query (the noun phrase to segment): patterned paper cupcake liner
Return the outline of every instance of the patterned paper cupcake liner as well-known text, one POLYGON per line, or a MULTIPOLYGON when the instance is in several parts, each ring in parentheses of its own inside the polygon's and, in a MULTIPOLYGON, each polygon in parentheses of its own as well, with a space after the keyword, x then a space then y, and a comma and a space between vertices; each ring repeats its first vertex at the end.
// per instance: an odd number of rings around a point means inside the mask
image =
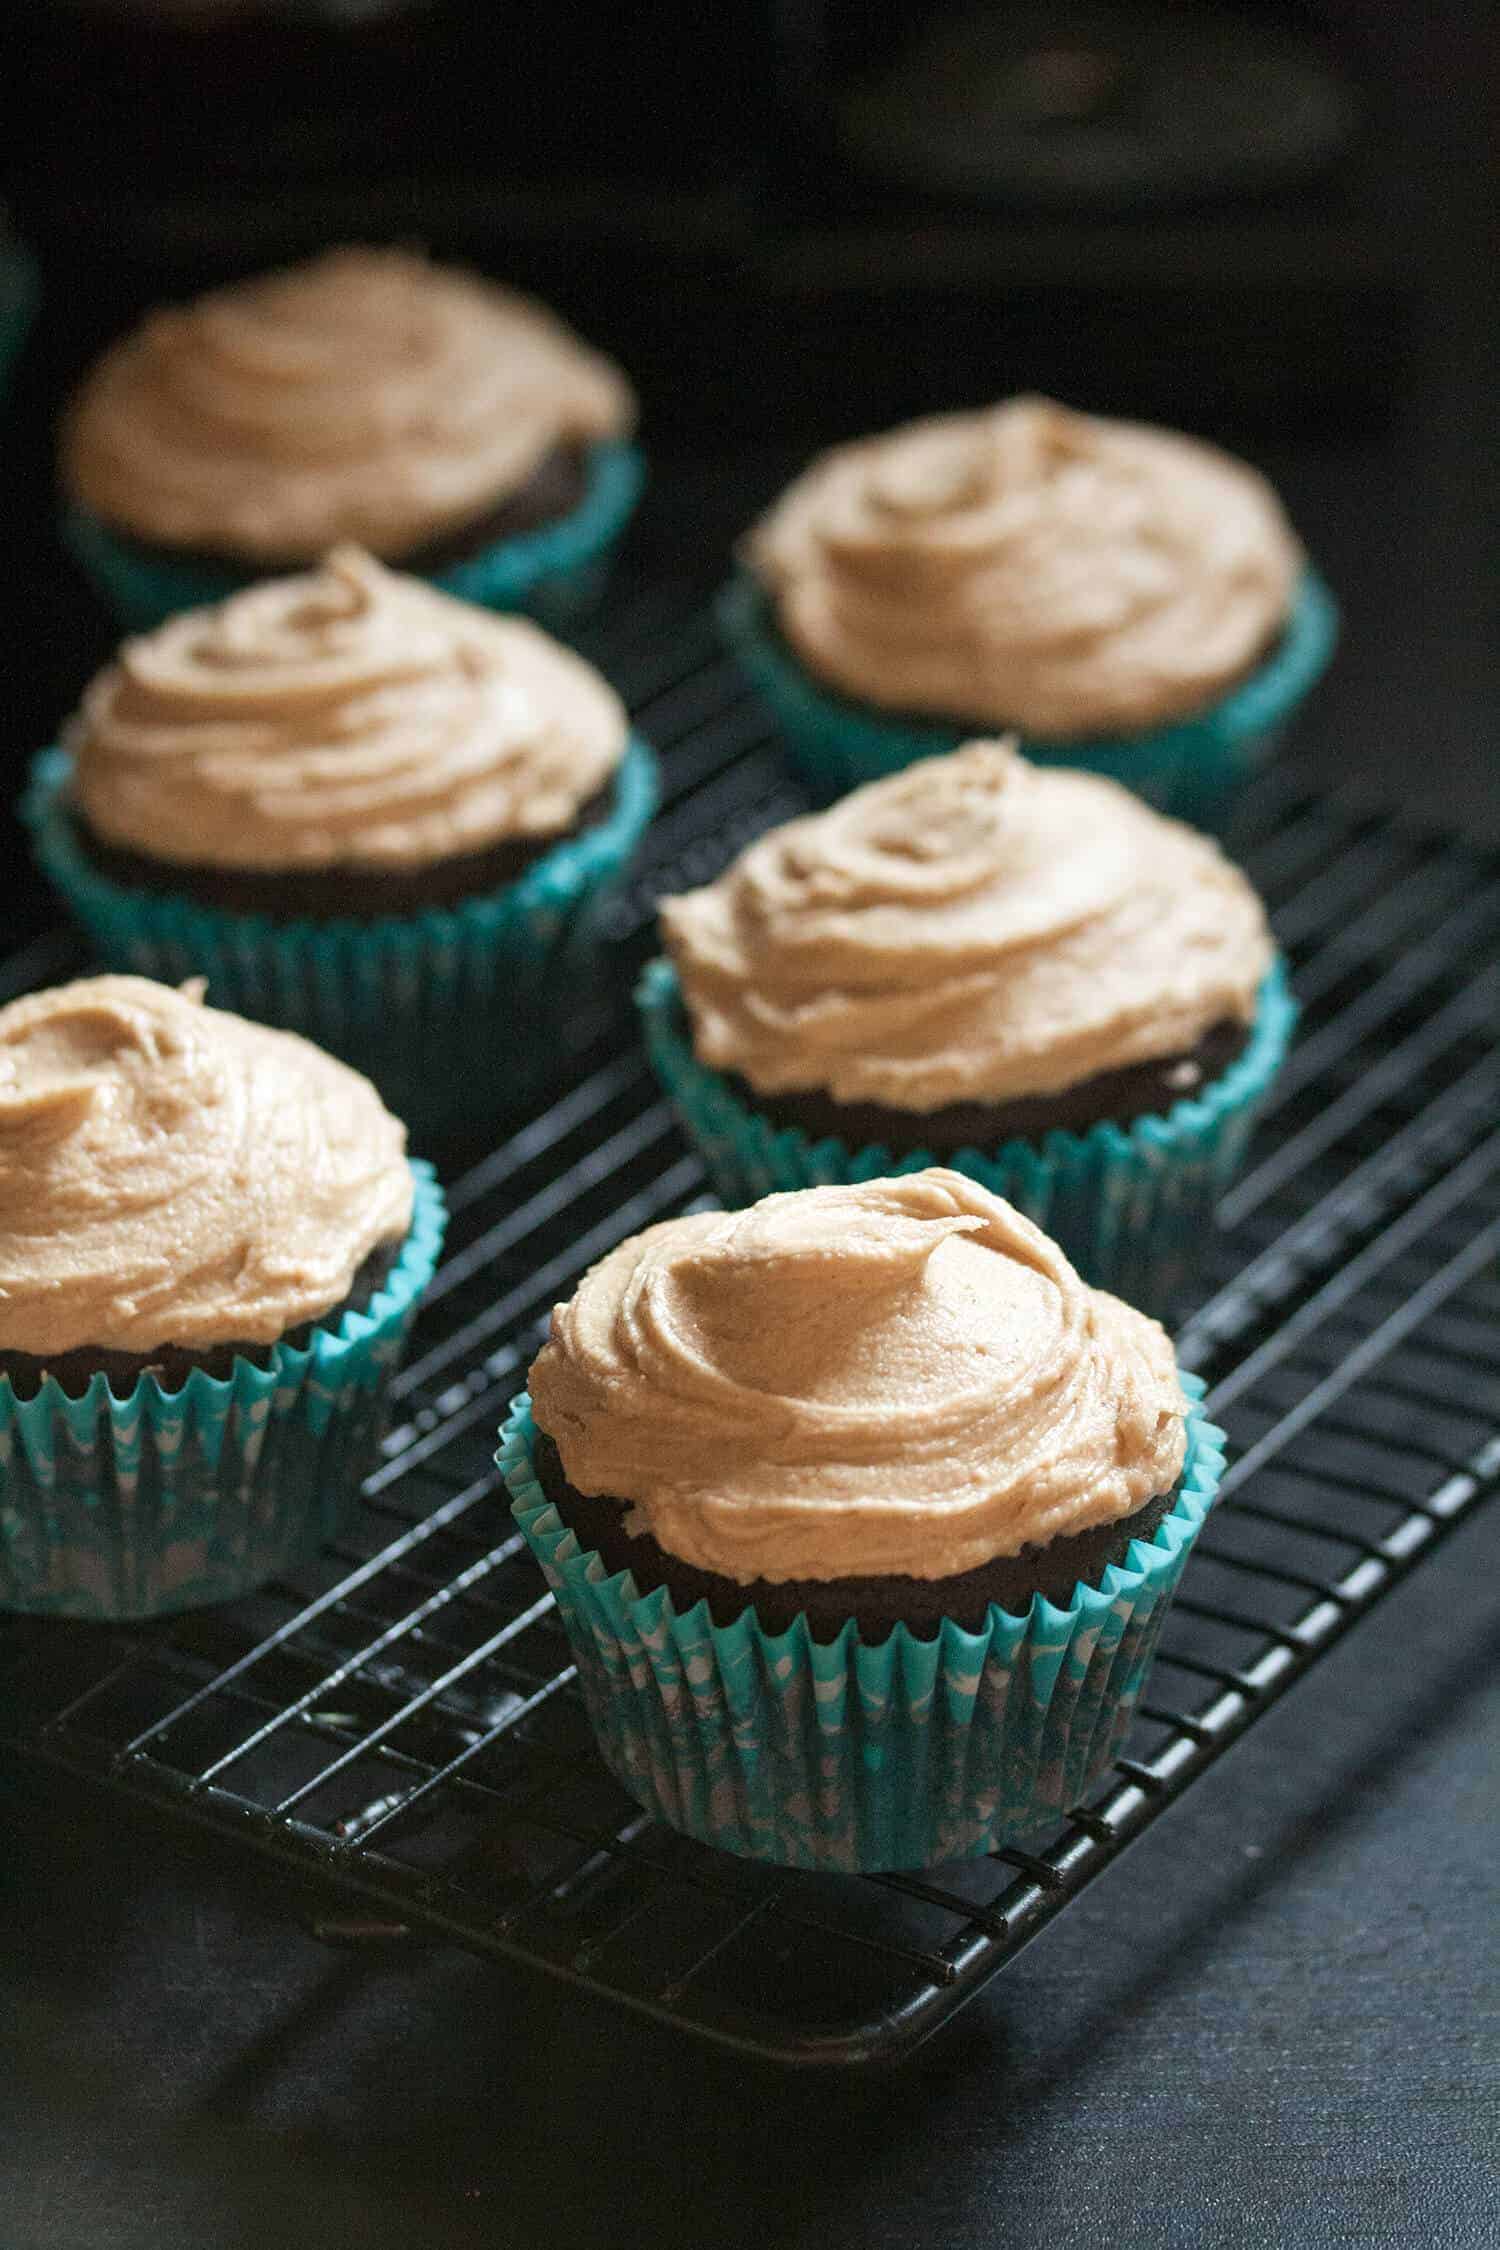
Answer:
POLYGON ((1079 1584, 1065 1609, 1036 1596, 1024 1618, 992 1608, 978 1633, 947 1621, 929 1638, 898 1624, 881 1643, 865 1643, 852 1620, 831 1643, 814 1641, 803 1616, 779 1636, 764 1631, 752 1607, 728 1626, 715 1626, 703 1601, 679 1615, 665 1587, 640 1596, 629 1571, 610 1575, 598 1552, 584 1550, 536 1481, 530 1397, 515 1400, 498 1455, 517 1520, 551 1587, 577 1664, 580 1686, 606 1764, 637 1802, 672 1827, 735 1854, 792 1866, 840 1871, 916 1868, 981 1854, 1056 1824, 1097 1786, 1115 1756, 1143 1687, 1166 1609, 1224 1470, 1223 1435, 1200 1417, 1201 1384, 1189 1377, 1188 1451, 1173 1506, 1151 1538, 1135 1540, 1094 1586, 1079 1584))
POLYGON ((369 1075, 415 1135, 451 1133, 487 1124, 537 1085, 550 1050, 545 1021, 561 990, 587 975, 594 957, 598 905, 622 874, 655 809, 659 790, 655 753, 633 738, 616 776, 613 805, 605 818, 563 840, 506 888, 448 907, 366 921, 273 921, 119 884, 102 874, 88 859, 67 804, 72 765, 67 751, 49 749, 36 760, 22 807, 38 859, 108 967, 171 982, 202 974, 214 1005, 304 1034, 369 1075))
POLYGON ((429 1166, 414 1161, 415 1213, 402 1251, 369 1305, 314 1328, 306 1345, 275 1344, 264 1367, 240 1355, 225 1379, 195 1368, 180 1389, 167 1390, 149 1373, 122 1400, 97 1373, 79 1398, 67 1395, 50 1376, 24 1400, 0 1376, 0 1609, 100 1620, 145 1618, 228 1599, 285 1572, 332 1537, 356 1501, 361 1478, 375 1465, 386 1418, 388 1389, 420 1298, 433 1273, 447 1220, 443 1198, 429 1166))
POLYGON ((588 488, 577 509, 554 523, 499 543, 479 555, 434 574, 434 583, 451 595, 498 611, 523 610, 557 630, 577 623, 598 606, 616 546, 641 496, 646 472, 644 457, 636 447, 621 440, 597 443, 590 451, 588 488))
MULTIPOLYGON (((611 440, 590 448, 588 486, 577 508, 551 524, 499 541, 483 552, 425 576, 442 591, 495 610, 524 610, 552 627, 578 622, 599 600, 615 546, 638 501, 645 481, 645 460, 635 445, 611 440)), ((223 600, 262 577, 281 573, 233 568, 195 558, 148 551, 118 537, 88 510, 74 503, 62 515, 62 537, 76 562, 130 630, 149 630, 177 612, 223 600)))
POLYGON ((18 241, 10 240, 0 244, 0 404, 7 395, 10 377, 31 329, 39 290, 35 264, 30 255, 18 241))
POLYGON ((715 1192, 728 1207, 747 1205, 771 1192, 899 1175, 942 1163, 1002 1196, 1054 1237, 1086 1280, 1168 1320, 1192 1285, 1219 1198, 1240 1167, 1258 1113, 1287 1050, 1298 1013, 1280 960, 1273 965, 1261 987, 1247 1046, 1219 1077, 1166 1112, 1124 1124, 1102 1123, 1081 1134, 1057 1129, 1038 1144, 1016 1139, 988 1152, 970 1149, 940 1158, 922 1149, 898 1157, 877 1144, 854 1150, 833 1137, 815 1141, 797 1127, 778 1127, 746 1104, 726 1077, 696 1059, 676 971, 660 958, 647 966, 637 991, 651 1063, 708 1169, 715 1192))
MULTIPOLYGON (((1121 782, 1161 811, 1211 824, 1227 811, 1238 785, 1273 752, 1276 731, 1327 667, 1337 636, 1337 607, 1323 580, 1310 568, 1304 572, 1284 634, 1259 667, 1210 709, 1184 721, 1135 736, 1057 741, 1022 739, 1021 748, 1036 763, 1084 768, 1121 782)), ((926 757, 949 753, 966 740, 1005 731, 987 723, 923 722, 889 716, 817 684, 795 658, 777 627, 768 596, 743 572, 722 589, 716 609, 722 633, 781 724, 790 757, 816 793, 827 801, 926 757)))

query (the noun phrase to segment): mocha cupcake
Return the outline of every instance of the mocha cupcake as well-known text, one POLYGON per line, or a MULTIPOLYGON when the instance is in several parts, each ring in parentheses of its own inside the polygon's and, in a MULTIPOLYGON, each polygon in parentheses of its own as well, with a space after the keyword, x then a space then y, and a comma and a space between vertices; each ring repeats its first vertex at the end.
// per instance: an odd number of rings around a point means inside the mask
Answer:
POLYGON ((204 1006, 198 987, 180 991, 136 977, 100 976, 23 998, 0 1009, 0 1607, 90 1617, 142 1616, 228 1598, 292 1567, 332 1535, 377 1457, 388 1383, 441 1242, 444 1204, 428 1167, 406 1161, 403 1130, 366 1081, 304 1040, 204 1006))
POLYGON ((788 823, 751 844, 713 885, 661 903, 667 960, 649 967, 640 994, 652 1059, 725 1202, 742 1204, 770 1191, 921 1169, 939 1157, 1009 1200, 1054 1234, 1086 1278, 1165 1314, 1189 1282, 1218 1195, 1239 1164, 1256 1113, 1285 1051, 1295 1013, 1258 898, 1214 843, 1096 775, 1033 767, 1003 743, 977 743, 855 792, 827 812, 788 823))
POLYGON ((150 625, 176 610, 223 598, 250 579, 295 569, 348 540, 474 601, 566 619, 597 592, 603 565, 637 499, 644 472, 629 439, 636 408, 626 377, 537 303, 475 275, 402 251, 352 248, 217 290, 189 305, 156 312, 107 351, 81 386, 63 422, 60 462, 71 548, 129 625, 150 625))
POLYGON ((40 759, 25 807, 41 861, 110 966, 175 979, 205 974, 215 1001, 306 1033, 370 1074, 415 1129, 482 1127, 549 1049, 548 1008, 585 963, 598 898, 622 871, 655 805, 655 764, 603 677, 524 618, 492 616, 345 548, 310 574, 268 582, 124 643, 114 664, 92 683, 60 749, 40 759))
POLYGON ((656 1226, 607 1255, 561 1308, 506 1430, 501 1456, 518 1519, 555 1592, 603 1754, 622 1784, 663 1820, 727 1849, 791 1864, 850 1869, 913 1866, 990 1850, 1064 1816, 1102 1777, 1137 1700, 1165 1606, 1218 1481, 1220 1436, 1200 1421, 1162 1329, 1115 1299, 1085 1286, 1053 1242, 983 1186, 948 1170, 770 1197, 743 1214, 697 1214, 656 1226))
POLYGON ((720 605, 727 633, 780 718, 790 750, 816 787, 829 796, 980 734, 1014 729, 1035 759, 1088 767, 1126 783, 1163 809, 1191 814, 1216 809, 1328 661, 1335 612, 1267 482, 1244 464, 1205 444, 1164 430, 1077 414, 1042 399, 1023 398, 977 412, 937 416, 826 453, 801 475, 744 540, 741 574, 720 605))

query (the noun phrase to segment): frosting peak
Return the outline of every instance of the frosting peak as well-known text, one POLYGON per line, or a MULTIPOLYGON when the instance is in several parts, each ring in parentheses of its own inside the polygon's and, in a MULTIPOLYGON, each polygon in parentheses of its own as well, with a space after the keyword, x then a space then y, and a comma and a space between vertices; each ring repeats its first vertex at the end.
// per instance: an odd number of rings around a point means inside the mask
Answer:
POLYGON ((164 860, 237 869, 410 868, 483 849, 504 838, 549 836, 564 830, 617 766, 628 736, 625 710, 599 673, 523 618, 492 616, 344 547, 310 573, 260 583, 216 606, 181 613, 149 635, 129 640, 89 688, 71 733, 77 802, 101 839, 164 860))
POLYGON ((307 1042, 201 1005, 201 987, 179 991, 132 976, 100 976, 22 998, 0 1009, 0 1348, 43 1356, 88 1346, 142 1353, 158 1346, 270 1341, 339 1304, 370 1251, 405 1234, 413 1206, 404 1132, 367 1081, 307 1042))
POLYGON ((535 1411, 575 1488, 631 1502, 634 1523, 682 1560, 743 1582, 895 1574, 938 1579, 1129 1514, 1172 1488, 1183 1462, 1185 1406, 1168 1337, 1157 1324, 1082 1282, 1058 1248, 1010 1206, 961 1175, 937 1169, 896 1179, 771 1196, 745 1213, 695 1215, 653 1227, 609 1254, 553 1316, 551 1337, 530 1372, 535 1411))
POLYGON ((798 478, 748 536, 746 559, 770 591, 785 636, 815 676, 869 704, 1064 737, 1146 728, 1205 706, 1254 665, 1285 622, 1303 556, 1271 489, 1253 470, 1208 445, 1160 429, 1079 415, 1043 399, 1022 398, 981 411, 930 418, 826 453, 798 478))
POLYGON ((63 428, 62 467, 70 491, 99 515, 137 537, 276 565, 310 559, 339 540, 355 540, 388 558, 399 558, 477 519, 525 482, 552 447, 622 434, 634 423, 634 399, 623 375, 535 302, 468 272, 439 266, 407 251, 345 248, 154 314, 107 352, 84 382, 63 428))
POLYGON ((1263 910, 1248 883, 1208 838, 1157 814, 1116 783, 1078 771, 1032 767, 1005 743, 976 743, 857 790, 826 812, 790 822, 753 842, 715 883, 661 903, 662 932, 681 981, 699 1057, 767 1094, 806 1088, 913 1112, 1060 1092, 1096 1075, 1189 1051, 1219 1021, 1249 1022, 1272 953, 1263 910))

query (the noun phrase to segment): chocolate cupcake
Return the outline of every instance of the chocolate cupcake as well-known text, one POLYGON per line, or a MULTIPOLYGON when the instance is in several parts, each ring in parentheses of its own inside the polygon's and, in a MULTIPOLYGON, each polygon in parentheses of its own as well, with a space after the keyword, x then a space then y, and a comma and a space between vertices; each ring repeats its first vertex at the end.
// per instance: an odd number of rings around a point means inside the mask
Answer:
POLYGON ((1103 771, 1170 811, 1204 814, 1267 749, 1270 732, 1323 668, 1333 643, 1333 609, 1266 481, 1226 453, 1176 433, 1073 413, 1044 399, 1021 398, 983 411, 935 417, 828 452, 800 476, 744 540, 741 578, 723 602, 725 628, 780 717, 791 749, 814 783, 829 796, 980 734, 1015 729, 1032 757, 1103 771))
POLYGON ((78 391, 63 424, 60 461, 72 547, 132 625, 154 624, 174 610, 222 598, 254 576, 283 574, 348 541, 494 608, 546 606, 569 616, 588 593, 638 494, 643 471, 629 440, 636 405, 626 377, 537 303, 468 272, 435 265, 407 251, 352 248, 217 290, 187 306, 157 311, 105 353, 78 391))
POLYGON ((661 903, 668 962, 649 969, 641 993, 651 1054, 726 1203, 745 1203, 769 1191, 921 1168, 940 1155, 1050 1228, 1086 1277, 1163 1313, 1191 1277, 1192 1259, 1288 1041, 1293 1013, 1259 899, 1214 843, 1096 775, 1032 766, 1004 743, 977 743, 857 791, 827 812, 791 822, 751 844, 713 885, 661 903))
POLYGON ((106 1617, 147 1615, 228 1597, 293 1566, 333 1532, 377 1454, 387 1385, 442 1238, 443 1204, 428 1167, 407 1163, 404 1131, 366 1081, 304 1040, 202 1005, 201 989, 174 990, 138 977, 100 976, 14 1001, 0 1014, 0 1607, 106 1617))
POLYGON ((604 1754, 622 1782, 660 1817, 729 1849, 803 1865, 889 1868, 988 1850, 1059 1816, 1091 1788, 1112 1756, 1138 1696, 1166 1599, 1215 1487, 1218 1436, 1198 1421, 1162 1329, 1081 1280, 1054 1244, 1005 1203, 957 1172, 928 1172, 768 1198, 743 1214, 697 1214, 649 1229, 600 1261, 554 1320, 501 1452, 520 1521, 554 1587, 604 1754))
POLYGON ((173 978, 204 973, 217 1001, 309 1034, 369 1074, 417 1130, 483 1125, 547 1043, 546 1014, 562 979, 583 967, 598 895, 622 870, 655 804, 655 765, 604 678, 532 623, 463 604, 352 549, 337 550, 318 571, 254 586, 215 608, 185 613, 124 646, 89 689, 59 751, 42 759, 27 805, 41 860, 111 966, 173 978))

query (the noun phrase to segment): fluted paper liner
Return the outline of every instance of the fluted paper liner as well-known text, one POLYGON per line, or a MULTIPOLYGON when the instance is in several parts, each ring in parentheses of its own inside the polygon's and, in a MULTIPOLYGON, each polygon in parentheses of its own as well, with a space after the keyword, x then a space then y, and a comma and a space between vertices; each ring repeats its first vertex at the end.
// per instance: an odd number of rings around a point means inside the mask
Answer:
POLYGON ((1193 1282, 1218 1200, 1240 1167, 1255 1119, 1287 1050, 1298 1012, 1279 959, 1263 981, 1247 1047, 1221 1075, 1162 1115, 1096 1125, 1083 1134, 1057 1129, 1038 1142, 1012 1140, 989 1152, 970 1149, 940 1157, 922 1149, 897 1157, 879 1144, 852 1149, 833 1137, 814 1141, 798 1127, 778 1127, 747 1105, 726 1077, 697 1060, 675 970, 662 958, 647 965, 637 993, 653 1067, 706 1165, 716 1193, 730 1208, 749 1204, 772 1192, 901 1175, 941 1162, 1005 1198, 1057 1240, 1084 1278, 1165 1319, 1193 1282))
POLYGON ((175 1391, 145 1373, 125 1399, 114 1395, 101 1372, 74 1398, 48 1376, 33 1397, 21 1399, 0 1375, 0 1609, 95 1619, 143 1618, 215 1602, 252 1589, 318 1550, 356 1502, 360 1480, 377 1462, 391 1382, 419 1301, 436 1265, 446 1219, 444 1200, 429 1165, 414 1160, 415 1213, 404 1246, 368 1306, 313 1329, 306 1345, 274 1344, 264 1367, 240 1355, 224 1379, 195 1368, 175 1391))
POLYGON ((614 780, 612 808, 603 819, 563 839, 506 887, 453 905, 367 920, 283 920, 235 913, 115 882, 90 863, 67 805, 72 766, 67 751, 50 749, 37 758, 22 808, 39 862, 91 938, 105 966, 174 983, 202 974, 213 1005, 304 1034, 372 1078, 390 1107, 417 1133, 479 1125, 536 1077, 547 1044, 538 1029, 548 1011, 585 972, 594 949, 597 905, 623 873, 658 803, 655 753, 633 737, 614 780))
POLYGON ((598 1552, 583 1549, 535 1478, 530 1396, 515 1399, 498 1454, 516 1518, 554 1593, 604 1762, 637 1802, 674 1828, 738 1855, 804 1868, 845 1871, 915 1868, 977 1855, 1059 1823, 1103 1779, 1138 1702, 1167 1606, 1223 1472, 1223 1435, 1200 1415, 1201 1383, 1182 1377, 1191 1404, 1186 1461, 1172 1507, 1152 1537, 1135 1540, 1094 1586, 1080 1583, 1066 1609, 1036 1596, 1024 1618, 993 1606, 978 1633, 946 1621, 928 1638, 898 1624, 881 1643, 865 1643, 852 1620, 831 1643, 814 1641, 803 1616, 782 1634, 767 1634, 751 1607, 728 1626, 715 1626, 704 1601, 679 1615, 665 1587, 640 1596, 629 1570, 611 1575, 598 1552))
MULTIPOLYGON (((1223 816, 1237 786, 1271 751, 1276 730, 1327 667, 1337 636, 1337 611, 1332 595, 1316 571, 1304 571, 1282 636, 1256 669, 1201 714, 1135 735, 1058 740, 1022 738, 1019 747, 1034 763, 1082 768, 1116 779, 1164 813, 1206 821, 1223 816)), ((791 758, 820 798, 829 800, 923 758, 952 752, 968 739, 1011 731, 989 723, 927 722, 886 714, 819 684, 798 661, 777 626, 770 600, 757 581, 743 572, 722 589, 716 609, 721 632, 779 720, 791 758)))
MULTIPOLYGON (((534 530, 499 540, 481 552, 437 571, 417 573, 442 591, 497 611, 523 610, 549 625, 576 623, 598 601, 612 553, 638 501, 646 477, 643 455, 630 443, 611 439, 589 447, 586 491, 574 511, 534 530)), ((95 514, 75 502, 62 514, 61 535, 74 559, 129 630, 148 630, 179 611, 222 601, 260 579, 288 574, 284 569, 236 568, 197 557, 147 550, 118 536, 95 514)))

